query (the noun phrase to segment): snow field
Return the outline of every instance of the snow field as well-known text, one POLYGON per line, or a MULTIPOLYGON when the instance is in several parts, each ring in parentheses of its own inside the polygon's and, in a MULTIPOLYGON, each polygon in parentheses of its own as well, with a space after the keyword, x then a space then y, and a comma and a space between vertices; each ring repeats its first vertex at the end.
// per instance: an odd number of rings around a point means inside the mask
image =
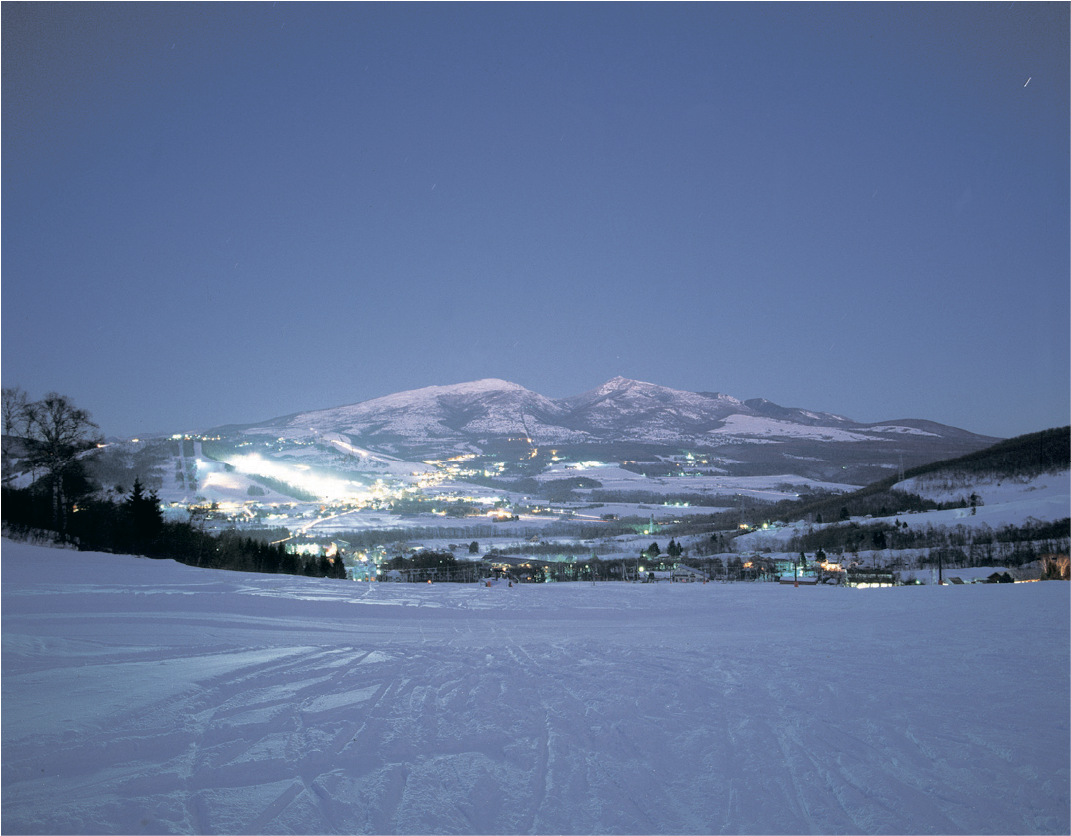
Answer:
POLYGON ((1061 583, 858 590, 753 584, 389 585, 197 570, 167 561, 46 549, 2 542, 2 828, 19 833, 698 833, 702 832, 825 833, 1067 833, 1069 828, 1069 588, 1061 583))
MULTIPOLYGON (((935 488, 932 483, 912 479, 900 483, 895 487, 939 501, 956 501, 970 496, 973 491, 986 503, 974 509, 960 508, 919 513, 893 514, 883 518, 853 517, 851 521, 863 525, 881 522, 890 523, 895 520, 915 530, 924 530, 929 527, 953 529, 957 527, 999 529, 1005 526, 1024 526, 1030 521, 1058 521, 1071 515, 1071 471, 1042 474, 1029 480, 967 480, 953 489, 935 488)), ((783 527, 751 532, 734 539, 736 550, 781 550, 794 537, 814 528, 839 526, 841 521, 817 524, 798 521, 783 527)))

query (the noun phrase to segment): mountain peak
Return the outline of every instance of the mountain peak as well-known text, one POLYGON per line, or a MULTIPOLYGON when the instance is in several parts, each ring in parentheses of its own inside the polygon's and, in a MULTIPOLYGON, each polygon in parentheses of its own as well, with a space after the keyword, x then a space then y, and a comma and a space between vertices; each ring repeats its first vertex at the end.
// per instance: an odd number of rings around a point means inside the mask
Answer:
POLYGON ((672 393, 689 396, 695 393, 678 390, 658 384, 629 378, 622 376, 615 376, 592 392, 604 395, 617 392, 625 392, 634 391, 651 394, 658 393, 672 393))
POLYGON ((852 444, 851 462, 866 462, 855 469, 865 479, 907 457, 909 465, 929 455, 937 457, 974 450, 989 440, 936 424, 904 421, 865 425, 834 414, 781 406, 763 397, 741 401, 722 393, 685 391, 617 375, 591 391, 553 400, 508 380, 492 378, 405 391, 348 406, 291 415, 249 428, 260 435, 282 425, 288 432, 339 433, 364 448, 394 456, 419 456, 486 449, 521 438, 538 445, 641 444, 653 447, 719 450, 739 464, 750 457, 767 469, 776 460, 791 473, 810 462, 807 473, 827 477, 825 450, 852 444))
POLYGON ((609 391, 633 388, 637 386, 653 386, 654 384, 647 383, 618 375, 612 378, 597 389, 600 391, 609 391))
POLYGON ((484 378, 473 381, 438 387, 430 387, 444 392, 457 393, 479 393, 491 391, 528 391, 524 386, 498 378, 484 378))

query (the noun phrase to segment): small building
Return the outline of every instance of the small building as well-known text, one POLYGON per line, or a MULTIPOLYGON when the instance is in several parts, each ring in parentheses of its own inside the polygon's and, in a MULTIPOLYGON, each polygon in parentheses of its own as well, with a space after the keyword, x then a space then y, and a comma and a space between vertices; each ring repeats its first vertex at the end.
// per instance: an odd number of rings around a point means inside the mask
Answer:
POLYGON ((859 587, 892 586, 896 585, 895 575, 891 569, 881 568, 851 567, 846 570, 845 585, 859 587))
POLYGON ((492 577, 509 577, 519 581, 537 582, 546 580, 549 573, 548 569, 554 566, 554 562, 523 556, 504 555, 495 553, 486 555, 479 561, 486 566, 490 566, 492 577))
POLYGON ((708 580, 708 576, 704 573, 686 565, 682 564, 677 566, 672 570, 671 579, 676 582, 704 582, 708 580))

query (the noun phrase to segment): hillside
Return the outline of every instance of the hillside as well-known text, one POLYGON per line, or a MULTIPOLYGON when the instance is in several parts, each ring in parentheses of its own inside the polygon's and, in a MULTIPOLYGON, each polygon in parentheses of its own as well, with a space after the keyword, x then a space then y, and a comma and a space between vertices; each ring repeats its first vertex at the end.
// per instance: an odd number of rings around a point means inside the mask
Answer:
MULTIPOLYGON (((708 527, 735 528, 739 523, 778 519, 834 520, 965 505, 964 499, 976 491, 984 501, 993 491, 979 486, 962 492, 963 477, 934 476, 931 482, 896 486, 901 465, 931 463, 906 472, 916 479, 937 472, 934 460, 960 459, 979 467, 1060 460, 1066 453, 1068 439, 1041 433, 1041 440, 989 443, 982 437, 919 419, 863 424, 829 413, 782 407, 763 400, 747 403, 720 393, 690 393, 617 377, 598 388, 570 398, 552 400, 500 379, 421 389, 335 409, 306 412, 225 431, 113 443, 88 451, 83 459, 91 484, 100 486, 103 498, 122 498, 138 477, 144 489, 156 492, 170 521, 187 520, 191 509, 214 530, 239 529, 275 538, 279 529, 323 545, 330 537, 378 531, 402 543, 418 530, 422 538, 471 542, 494 537, 542 538, 551 531, 572 537, 613 536, 650 522, 686 526, 681 534, 695 535, 706 516, 708 527)), ((19 442, 5 438, 5 473, 13 487, 27 487, 34 474, 18 461, 19 442)))
POLYGON ((909 479, 921 479, 943 474, 986 474, 1014 478, 1029 478, 1044 473, 1066 469, 1071 461, 1071 425, 1020 436, 1000 442, 984 449, 951 460, 931 463, 913 468, 903 475, 909 479))
POLYGON ((786 503, 784 508, 791 519, 821 518, 827 521, 835 520, 846 508, 850 516, 885 515, 899 510, 917 511, 935 508, 937 502, 962 502, 969 505, 971 494, 982 485, 1013 481, 1025 483, 1043 474, 1061 474, 1071 469, 1071 427, 1062 427, 1025 435, 1002 441, 967 455, 917 466, 873 483, 856 491, 792 507, 786 503))
POLYGON ((916 418, 865 424, 820 411, 783 407, 761 398, 746 403, 722 393, 693 393, 619 377, 585 393, 559 399, 549 399, 516 384, 494 379, 408 391, 347 406, 296 413, 256 424, 210 431, 229 437, 271 437, 298 440, 333 433, 362 448, 400 458, 421 461, 473 454, 517 461, 538 458, 541 450, 560 449, 573 460, 613 458, 614 447, 643 448, 631 458, 649 462, 688 452, 699 454, 712 466, 737 477, 785 473, 822 481, 867 484, 898 468, 962 455, 991 445, 996 439, 916 418))
POLYGON ((977 453, 912 469, 903 478, 891 477, 859 490, 808 502, 782 502, 765 510, 769 517, 787 521, 787 525, 747 533, 733 541, 734 549, 792 554, 823 552, 870 564, 903 567, 908 571, 941 562, 956 566, 999 565, 1015 567, 1034 562, 1047 555, 1067 555, 1071 546, 1071 457, 1068 440, 1071 429, 1066 427, 1009 439, 977 453))

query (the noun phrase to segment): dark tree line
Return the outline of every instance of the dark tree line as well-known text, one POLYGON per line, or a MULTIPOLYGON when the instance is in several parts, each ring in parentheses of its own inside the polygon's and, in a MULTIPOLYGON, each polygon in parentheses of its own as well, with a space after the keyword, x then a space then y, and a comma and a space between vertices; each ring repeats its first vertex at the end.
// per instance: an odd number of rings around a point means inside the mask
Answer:
POLYGON ((475 583, 487 575, 487 569, 481 562, 468 560, 459 562, 451 552, 424 550, 409 557, 396 556, 381 567, 382 571, 397 570, 403 579, 412 582, 425 582, 429 581, 463 583, 475 583))
POLYGON ((986 565, 996 562, 1017 565, 1031 562, 1044 554, 1067 553, 1071 543, 1071 518, 1050 522, 1030 521, 1018 526, 1008 524, 995 530, 987 526, 966 526, 911 528, 905 523, 876 522, 863 525, 853 522, 845 525, 816 528, 790 539, 785 548, 789 551, 823 551, 837 553, 877 550, 930 550, 930 562, 954 563, 960 565, 986 565))
POLYGON ((338 578, 347 577, 342 558, 307 557, 287 552, 283 544, 274 545, 230 532, 215 537, 187 521, 165 521, 155 489, 147 491, 138 477, 129 492, 117 501, 89 478, 82 457, 99 444, 98 428, 87 411, 76 408, 66 397, 51 392, 40 401, 31 402, 20 388, 3 388, 2 407, 4 438, 4 485, 0 499, 0 518, 11 536, 42 536, 77 546, 81 550, 103 551, 169 559, 199 567, 338 578), (7 484, 17 476, 14 461, 32 476, 30 486, 18 489, 7 484))
POLYGON ((32 489, 3 488, 0 512, 6 529, 13 537, 46 536, 75 545, 81 550, 110 552, 168 559, 196 567, 345 579, 347 575, 341 558, 303 556, 287 551, 284 545, 270 543, 232 531, 214 536, 185 521, 164 521, 155 492, 145 493, 137 480, 131 493, 119 502, 85 496, 77 502, 63 531, 53 528, 50 500, 32 489))

